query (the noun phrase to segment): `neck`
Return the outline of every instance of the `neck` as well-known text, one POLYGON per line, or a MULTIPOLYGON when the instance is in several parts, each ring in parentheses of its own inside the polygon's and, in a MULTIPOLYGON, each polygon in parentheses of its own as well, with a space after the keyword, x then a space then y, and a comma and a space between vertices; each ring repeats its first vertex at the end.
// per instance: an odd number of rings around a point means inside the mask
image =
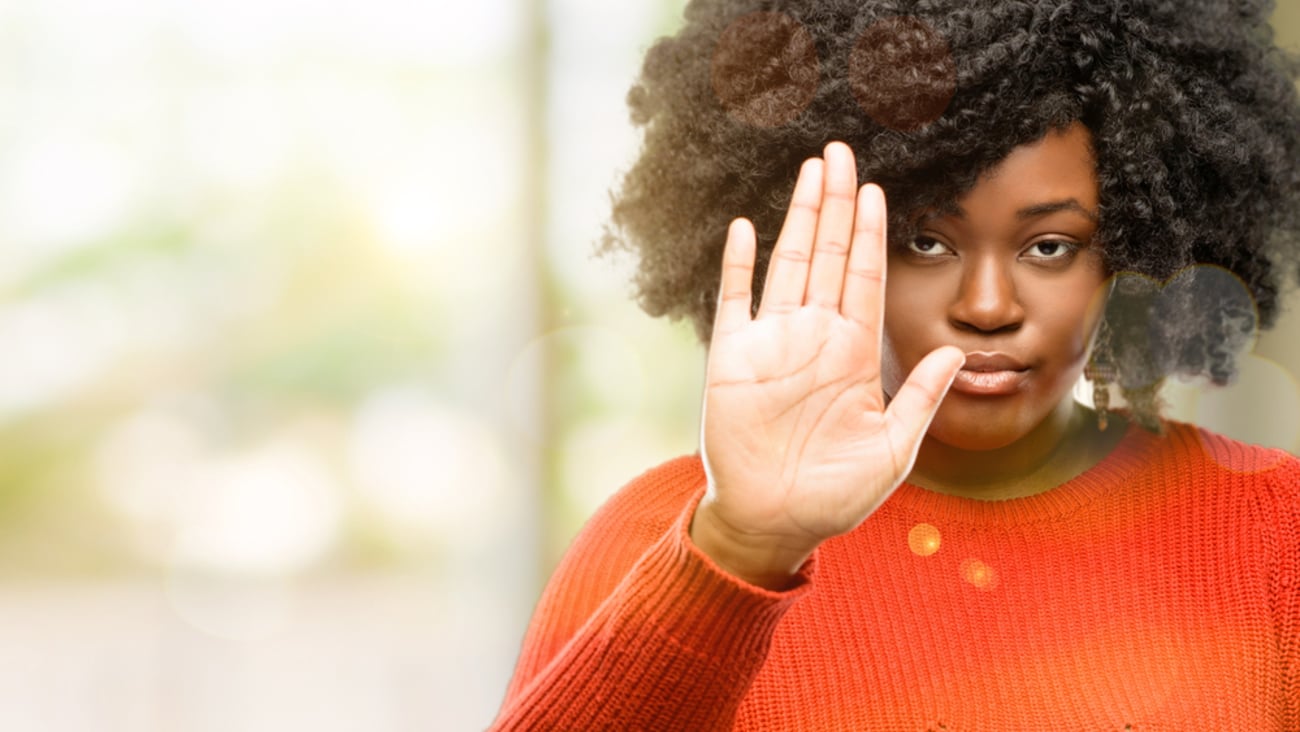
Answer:
POLYGON ((1097 426, 1095 413, 1067 399, 1033 430, 1017 441, 1006 446, 990 450, 965 450, 945 444, 928 436, 923 441, 909 482, 939 493, 985 500, 1003 500, 1042 493, 1066 482, 1090 468, 1106 456, 1122 436, 1128 424, 1112 416, 1112 425, 1103 433, 1097 426))

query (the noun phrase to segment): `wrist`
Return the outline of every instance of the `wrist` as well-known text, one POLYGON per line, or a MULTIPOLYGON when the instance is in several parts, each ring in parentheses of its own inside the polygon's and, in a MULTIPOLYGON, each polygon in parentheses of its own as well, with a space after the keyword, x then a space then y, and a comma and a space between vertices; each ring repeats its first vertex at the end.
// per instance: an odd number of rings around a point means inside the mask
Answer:
POLYGON ((690 539, 700 551, 726 572, 750 584, 772 591, 782 591, 790 588, 797 580, 797 574, 816 548, 791 545, 763 535, 738 532, 719 519, 713 510, 711 501, 706 497, 696 509, 689 530, 690 539))

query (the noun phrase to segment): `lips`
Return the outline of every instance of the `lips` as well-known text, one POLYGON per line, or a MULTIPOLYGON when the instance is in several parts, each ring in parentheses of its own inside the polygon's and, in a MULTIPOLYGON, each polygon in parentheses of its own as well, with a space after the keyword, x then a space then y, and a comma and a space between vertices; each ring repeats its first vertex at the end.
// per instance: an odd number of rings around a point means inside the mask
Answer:
POLYGON ((1008 395, 1016 392, 1021 388, 1029 372, 1029 367, 1019 360, 1005 353, 971 352, 966 355, 966 362, 955 378, 952 387, 953 391, 972 395, 987 396, 1008 395))
POLYGON ((975 351, 966 353, 966 361, 962 369, 977 372, 1020 371, 1028 370, 1028 366, 1008 354, 997 352, 983 352, 975 351))

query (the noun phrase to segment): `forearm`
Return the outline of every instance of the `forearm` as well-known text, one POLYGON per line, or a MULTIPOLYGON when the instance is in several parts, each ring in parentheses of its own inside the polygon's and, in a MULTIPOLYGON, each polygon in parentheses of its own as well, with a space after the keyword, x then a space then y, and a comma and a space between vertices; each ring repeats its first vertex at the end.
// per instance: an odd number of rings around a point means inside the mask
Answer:
MULTIPOLYGON (((544 669, 507 700, 492 730, 584 729, 663 729, 730 730, 738 706, 764 662, 773 632, 784 613, 803 594, 809 566, 793 579, 793 589, 775 593, 748 584, 726 573, 689 541, 686 515, 636 563, 623 581, 544 669)), ((564 626, 562 619, 539 617, 534 622, 564 626)), ((564 608, 539 608, 539 613, 564 613, 564 608)))

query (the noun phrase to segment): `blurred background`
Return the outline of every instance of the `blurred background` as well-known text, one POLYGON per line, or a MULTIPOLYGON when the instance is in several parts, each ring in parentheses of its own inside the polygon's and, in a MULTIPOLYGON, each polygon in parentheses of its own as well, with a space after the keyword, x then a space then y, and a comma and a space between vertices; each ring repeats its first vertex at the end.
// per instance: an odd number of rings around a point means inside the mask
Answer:
MULTIPOLYGON (((688 326, 649 320, 628 301, 628 263, 591 257, 615 178, 636 150, 622 99, 649 42, 676 27, 684 0, 486 0, 449 6, 413 0, 11 0, 0 3, 0 650, 0 730, 41 731, 480 730, 495 714, 540 586, 582 520, 608 495, 645 468, 695 448, 703 356, 688 326)), ((1237 386, 1217 392, 1173 384, 1174 414, 1258 442, 1300 449, 1300 313, 1293 312, 1255 346, 1237 386)), ((1286 46, 1300 46, 1300 3, 1284 2, 1276 22, 1286 46)))

